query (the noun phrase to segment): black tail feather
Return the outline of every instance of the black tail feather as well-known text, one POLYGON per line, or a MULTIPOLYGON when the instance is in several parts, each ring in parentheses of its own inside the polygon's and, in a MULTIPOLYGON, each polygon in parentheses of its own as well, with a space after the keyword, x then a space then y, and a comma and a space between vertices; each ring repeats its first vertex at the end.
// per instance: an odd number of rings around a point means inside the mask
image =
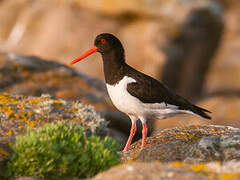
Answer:
POLYGON ((211 117, 206 113, 212 113, 210 111, 203 108, 199 107, 195 105, 194 104, 191 108, 191 111, 196 114, 202 117, 207 119, 211 119, 211 117))

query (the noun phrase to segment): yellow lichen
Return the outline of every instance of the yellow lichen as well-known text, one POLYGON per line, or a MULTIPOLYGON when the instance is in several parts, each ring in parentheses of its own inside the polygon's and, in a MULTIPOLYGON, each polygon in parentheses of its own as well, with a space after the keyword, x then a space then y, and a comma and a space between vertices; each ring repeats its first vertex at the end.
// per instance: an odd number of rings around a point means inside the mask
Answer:
POLYGON ((31 127, 35 127, 36 125, 36 123, 35 122, 27 121, 25 122, 31 127))
POLYGON ((0 104, 6 104, 11 102, 15 102, 17 100, 14 98, 10 97, 10 95, 6 94, 0 94, 0 104))
POLYGON ((8 136, 12 135, 12 131, 9 131, 3 135, 8 136))
POLYGON ((206 166, 206 164, 201 163, 199 164, 194 164, 190 166, 191 169, 196 172, 199 172, 204 170, 206 166))
POLYGON ((181 167, 186 166, 186 163, 180 161, 176 161, 171 163, 170 164, 176 167, 181 167))
POLYGON ((7 153, 4 149, 0 148, 0 154, 5 155, 3 156, 8 156, 8 151, 7 153))
POLYGON ((220 179, 225 180, 226 179, 231 180, 232 179, 239 178, 240 177, 240 173, 223 173, 220 175, 220 179))

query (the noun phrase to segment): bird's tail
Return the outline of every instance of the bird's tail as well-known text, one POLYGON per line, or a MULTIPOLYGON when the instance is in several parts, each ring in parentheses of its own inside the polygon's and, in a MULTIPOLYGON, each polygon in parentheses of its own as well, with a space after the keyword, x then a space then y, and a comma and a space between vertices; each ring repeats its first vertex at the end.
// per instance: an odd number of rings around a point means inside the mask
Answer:
POLYGON ((190 109, 192 112, 202 117, 207 119, 211 119, 211 117, 206 113, 211 113, 211 112, 203 108, 199 107, 195 105, 192 105, 192 107, 190 109))

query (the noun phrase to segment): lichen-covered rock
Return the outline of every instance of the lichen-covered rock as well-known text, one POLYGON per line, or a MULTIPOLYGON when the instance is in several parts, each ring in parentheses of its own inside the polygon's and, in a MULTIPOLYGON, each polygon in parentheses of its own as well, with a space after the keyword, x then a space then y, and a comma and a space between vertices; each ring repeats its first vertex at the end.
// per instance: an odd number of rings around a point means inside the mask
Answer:
POLYGON ((99 134, 99 130, 104 130, 106 124, 104 119, 102 119, 92 106, 84 105, 79 102, 60 100, 62 99, 55 99, 48 95, 42 95, 41 97, 37 97, 18 95, 0 94, 0 115, 1 123, 0 132, 2 136, 15 136, 24 132, 25 127, 29 127, 36 128, 50 122, 61 121, 70 121, 77 122, 87 130, 89 130, 95 134, 99 134))
POLYGON ((199 126, 191 126, 178 128, 168 129, 162 131, 148 138, 146 142, 146 148, 140 149, 141 142, 139 141, 131 145, 130 150, 126 153, 122 154, 122 162, 134 161, 149 162, 157 160, 164 162, 179 161, 194 163, 204 162, 217 161, 225 162, 233 160, 240 160, 240 155, 239 151, 240 147, 240 129, 224 126, 203 125, 199 126))
POLYGON ((192 162, 196 163, 208 161, 212 161, 216 160, 219 161, 223 161, 240 160, 240 131, 236 132, 233 132, 225 135, 217 136, 205 137, 201 138, 199 142, 195 144, 190 148, 188 156, 185 160, 185 162, 192 162))
POLYGON ((218 162, 195 164, 189 164, 176 161, 177 162, 168 163, 154 162, 150 163, 138 162, 133 162, 121 165, 114 167, 109 170, 99 174, 91 179, 96 180, 103 180, 101 179, 108 180, 118 179, 125 180, 146 180, 144 179, 151 180, 161 179, 176 180, 192 180, 192 179, 196 180, 217 179, 223 180, 226 179, 236 180, 240 178, 240 162, 230 162, 222 164, 218 162))
POLYGON ((85 101, 86 103, 95 105, 101 109, 110 106, 110 101, 106 93, 105 88, 104 82, 86 75, 67 66, 53 61, 48 61, 37 57, 29 56, 30 57, 21 56, 11 53, 8 54, 4 53, 0 53, 0 86, 1 88, 0 92, 6 92, 10 93, 28 95, 39 96, 42 94, 46 93, 50 94, 54 97, 71 100, 81 99, 81 101, 85 101))
POLYGON ((84 105, 80 102, 68 101, 53 98, 48 95, 44 95, 40 97, 35 97, 19 95, 0 94, 0 119, 1 123, 0 130, 0 172, 4 165, 4 161, 8 156, 10 149, 8 144, 13 142, 16 136, 24 133, 27 127, 33 128, 37 128, 48 123, 60 121, 75 122, 83 127, 87 135, 88 134, 94 134, 104 136, 107 134, 106 127, 107 123, 95 110, 92 106, 84 105))

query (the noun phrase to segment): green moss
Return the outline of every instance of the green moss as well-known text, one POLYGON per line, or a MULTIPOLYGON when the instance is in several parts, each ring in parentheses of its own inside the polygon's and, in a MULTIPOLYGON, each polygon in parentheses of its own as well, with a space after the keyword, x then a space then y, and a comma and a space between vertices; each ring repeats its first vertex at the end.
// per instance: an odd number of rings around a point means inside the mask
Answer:
POLYGON ((103 170, 110 168, 110 167, 119 163, 119 154, 118 156, 119 145, 111 138, 107 137, 103 140, 96 136, 85 137, 83 128, 75 124, 70 124, 59 122, 54 124, 50 124, 42 127, 37 130, 29 129, 25 136, 18 136, 12 147, 13 152, 9 157, 7 177, 32 176, 47 179, 62 179, 68 177, 77 177, 79 178, 90 177, 103 170))

